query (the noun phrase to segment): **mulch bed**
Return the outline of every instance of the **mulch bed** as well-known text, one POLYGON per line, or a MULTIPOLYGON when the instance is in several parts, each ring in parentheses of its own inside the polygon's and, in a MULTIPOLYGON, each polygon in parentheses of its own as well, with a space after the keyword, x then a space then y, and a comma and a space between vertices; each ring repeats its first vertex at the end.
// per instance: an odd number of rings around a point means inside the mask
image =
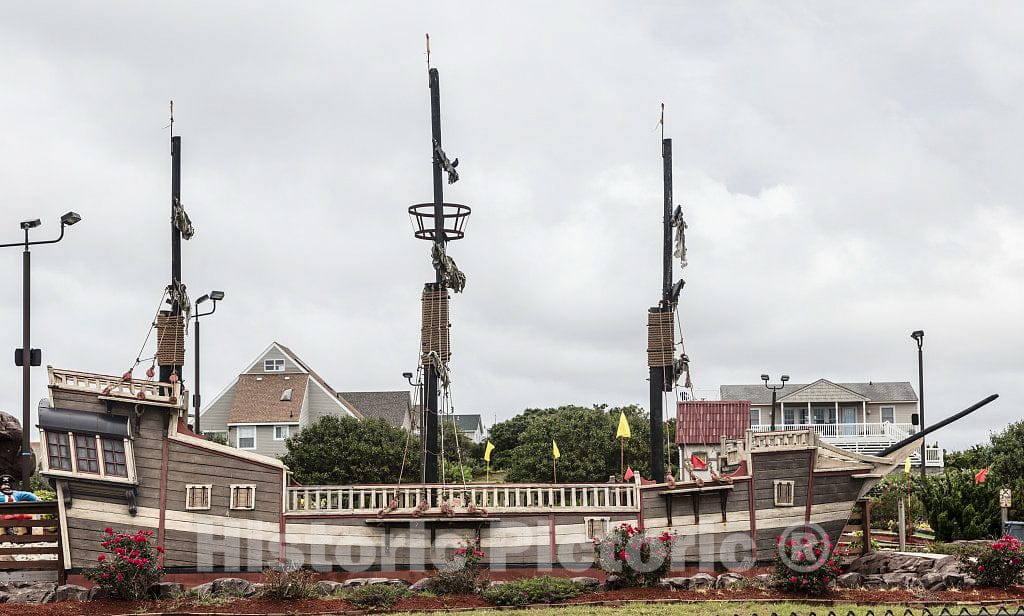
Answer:
MULTIPOLYGON (((633 589, 588 593, 568 602, 569 604, 612 605, 634 602, 760 601, 766 602, 803 601, 821 604, 842 603, 906 605, 946 605, 962 603, 979 604, 1024 604, 1024 587, 1015 587, 1007 590, 981 589, 962 591, 918 592, 899 590, 840 590, 821 597, 803 597, 776 591, 751 588, 699 591, 674 591, 658 589, 633 589)), ((127 602, 103 600, 82 603, 66 602, 41 605, 2 605, 0 613, 13 616, 91 616, 121 614, 220 614, 312 614, 358 612, 356 607, 341 599, 295 601, 264 599, 241 599, 221 605, 192 605, 182 602, 127 602)), ((418 596, 402 599, 392 611, 466 610, 491 607, 479 596, 454 595, 434 597, 418 596)))

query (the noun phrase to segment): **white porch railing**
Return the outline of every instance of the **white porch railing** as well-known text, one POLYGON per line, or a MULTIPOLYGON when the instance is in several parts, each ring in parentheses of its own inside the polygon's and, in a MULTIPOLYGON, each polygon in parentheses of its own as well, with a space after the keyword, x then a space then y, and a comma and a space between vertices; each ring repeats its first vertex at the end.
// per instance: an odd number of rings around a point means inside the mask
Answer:
MULTIPOLYGON (((776 425, 776 430, 801 430, 810 429, 820 436, 827 439, 850 437, 876 437, 882 440, 892 439, 892 442, 897 442, 915 433, 917 428, 911 424, 879 423, 826 423, 822 424, 796 424, 776 425)), ((751 427, 754 431, 761 432, 771 431, 770 425, 763 424, 751 427)))
MULTIPOLYGON (((488 514, 506 512, 567 511, 591 512, 636 511, 639 505, 638 484, 522 484, 493 483, 489 484, 468 484, 464 487, 412 484, 397 487, 392 485, 334 486, 314 486, 288 487, 286 512, 293 514, 352 514, 375 515, 386 507, 394 498, 399 506, 388 515, 411 515, 419 503, 433 496, 437 504, 447 502, 457 515, 467 514, 469 505, 487 510, 488 514)), ((435 516, 441 512, 437 506, 428 510, 424 515, 435 516)))

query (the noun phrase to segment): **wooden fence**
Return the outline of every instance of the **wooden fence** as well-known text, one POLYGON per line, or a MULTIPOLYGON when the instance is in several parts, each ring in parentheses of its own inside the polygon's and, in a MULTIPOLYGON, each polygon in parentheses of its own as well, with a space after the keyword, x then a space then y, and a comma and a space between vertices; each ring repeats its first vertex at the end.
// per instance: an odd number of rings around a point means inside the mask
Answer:
POLYGON ((33 502, 0 503, 0 529, 4 534, 0 535, 0 573, 7 573, 29 571, 56 571, 58 583, 66 583, 66 577, 61 540, 58 503, 54 501, 33 502), (12 534, 10 529, 26 529, 29 534, 12 534), (32 516, 33 519, 15 519, 8 516, 24 516, 32 516), (23 556, 31 557, 18 559, 23 556))

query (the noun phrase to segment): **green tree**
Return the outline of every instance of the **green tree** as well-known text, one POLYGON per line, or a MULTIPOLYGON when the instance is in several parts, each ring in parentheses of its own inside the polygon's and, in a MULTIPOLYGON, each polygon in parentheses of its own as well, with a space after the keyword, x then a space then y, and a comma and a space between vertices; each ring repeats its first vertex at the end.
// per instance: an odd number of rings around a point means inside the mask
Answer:
POLYGON ((957 468, 976 473, 985 467, 990 470, 986 484, 990 484, 997 488, 1012 488, 1014 497, 1014 504, 1009 513, 1011 519, 1021 519, 1024 514, 1024 454, 1024 420, 1009 425, 1003 431, 991 434, 989 444, 976 445, 965 451, 946 454, 945 463, 947 468, 957 468))
POLYGON ((996 536, 1000 533, 1000 516, 996 483, 992 475, 983 483, 976 483, 973 471, 947 468, 944 474, 924 478, 914 477, 912 487, 924 506, 928 520, 937 540, 946 541, 961 539, 984 539, 996 536))
POLYGON ((491 431, 491 441, 497 447, 492 455, 492 468, 499 467, 508 471, 508 480, 518 482, 552 482, 552 438, 558 443, 561 456, 557 463, 559 482, 582 482, 605 481, 611 476, 619 476, 620 452, 619 442, 615 437, 620 411, 625 412, 631 428, 632 437, 626 440, 625 462, 639 472, 646 472, 650 456, 649 434, 649 416, 641 407, 633 406, 609 409, 605 404, 589 408, 569 405, 551 409, 531 409, 521 415, 495 425, 491 431))
POLYGON ((324 416, 285 441, 287 453, 281 457, 294 474, 297 481, 307 485, 329 485, 397 482, 404 458, 405 462, 403 481, 416 482, 420 480, 420 441, 403 430, 382 419, 357 419, 350 417, 324 416))

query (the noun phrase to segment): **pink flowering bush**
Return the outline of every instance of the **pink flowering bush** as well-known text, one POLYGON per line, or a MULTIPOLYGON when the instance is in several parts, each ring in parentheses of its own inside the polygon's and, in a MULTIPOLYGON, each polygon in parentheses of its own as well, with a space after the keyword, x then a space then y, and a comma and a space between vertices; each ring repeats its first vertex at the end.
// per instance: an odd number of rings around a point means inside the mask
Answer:
POLYGON ((127 600, 138 600, 144 598, 150 586, 159 581, 163 571, 157 561, 164 548, 151 543, 152 531, 140 530, 135 533, 115 533, 111 527, 104 530, 105 539, 101 544, 105 551, 99 555, 95 566, 84 569, 83 574, 101 588, 107 591, 110 595, 127 600))
POLYGON ((965 553, 959 557, 964 570, 970 573, 976 580, 980 586, 1006 588, 1017 582, 1024 571, 1024 551, 1018 539, 1012 536, 1005 536, 995 542, 986 550, 977 555, 974 560, 965 553))
POLYGON ((481 549, 479 541, 474 537, 466 537, 447 561, 438 567, 438 575, 432 579, 431 589, 438 594, 472 594, 478 591, 481 585, 481 564, 486 554, 481 549))
POLYGON ((629 587, 655 586, 671 569, 671 560, 673 535, 666 532, 654 537, 648 536, 645 530, 628 523, 623 523, 602 539, 594 539, 594 547, 599 567, 606 572, 618 576, 619 584, 629 587))
POLYGON ((833 584, 836 578, 841 572, 829 537, 826 533, 823 538, 813 537, 803 537, 796 540, 778 537, 776 542, 778 549, 775 561, 775 569, 773 575, 776 586, 783 591, 817 595, 826 593, 833 584))

